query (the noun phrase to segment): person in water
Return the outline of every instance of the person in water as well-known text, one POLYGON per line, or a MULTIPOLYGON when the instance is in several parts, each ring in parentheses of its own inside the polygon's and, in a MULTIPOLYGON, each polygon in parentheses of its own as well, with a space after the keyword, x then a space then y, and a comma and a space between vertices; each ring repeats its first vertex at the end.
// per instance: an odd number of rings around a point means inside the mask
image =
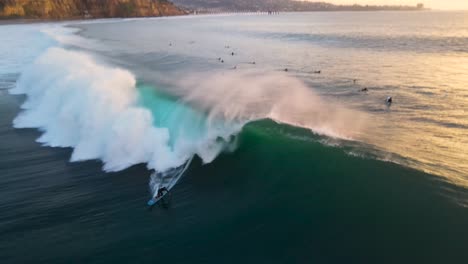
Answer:
POLYGON ((168 189, 166 187, 162 187, 158 189, 157 194, 155 197, 156 198, 162 197, 164 194, 168 192, 168 189))

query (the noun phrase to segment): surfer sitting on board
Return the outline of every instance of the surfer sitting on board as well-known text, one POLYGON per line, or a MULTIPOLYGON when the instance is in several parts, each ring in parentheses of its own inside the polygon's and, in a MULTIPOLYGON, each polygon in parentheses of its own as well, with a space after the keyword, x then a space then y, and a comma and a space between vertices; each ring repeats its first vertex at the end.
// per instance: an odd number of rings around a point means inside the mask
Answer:
POLYGON ((166 194, 168 191, 169 190, 165 187, 162 187, 158 189, 157 194, 155 197, 156 198, 162 197, 164 195, 164 191, 166 194))

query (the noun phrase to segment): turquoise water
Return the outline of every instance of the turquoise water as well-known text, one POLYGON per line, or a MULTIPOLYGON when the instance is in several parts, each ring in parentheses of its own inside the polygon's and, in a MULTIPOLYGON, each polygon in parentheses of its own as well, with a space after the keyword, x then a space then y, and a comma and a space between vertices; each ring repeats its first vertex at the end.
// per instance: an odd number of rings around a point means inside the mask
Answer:
POLYGON ((79 25, 81 35, 55 24, 0 26, 1 37, 11 39, 15 53, 4 53, 0 76, 0 210, 0 258, 6 263, 61 263, 76 262, 99 263, 151 263, 158 261, 179 263, 463 263, 467 257, 468 222, 465 155, 466 145, 466 74, 466 13, 335 13, 285 14, 277 16, 227 16, 101 21, 79 25), (195 157, 180 181, 171 192, 169 204, 148 209, 145 205, 152 194, 148 185, 151 168, 161 171, 184 164, 195 157), (18 51, 28 43, 37 43, 37 50, 27 53, 18 51), (395 98, 390 107, 383 102, 388 94, 395 98), (358 92, 364 87, 370 88, 368 93, 358 92))
POLYGON ((176 141, 182 137, 194 141, 201 140, 207 132, 205 127, 206 117, 203 113, 198 112, 184 105, 175 98, 169 98, 168 96, 157 91, 154 87, 141 85, 139 89, 140 100, 142 105, 147 108, 150 109, 154 117, 153 121, 155 126, 166 127, 173 132, 170 138, 170 145, 173 146, 176 142, 176 141))

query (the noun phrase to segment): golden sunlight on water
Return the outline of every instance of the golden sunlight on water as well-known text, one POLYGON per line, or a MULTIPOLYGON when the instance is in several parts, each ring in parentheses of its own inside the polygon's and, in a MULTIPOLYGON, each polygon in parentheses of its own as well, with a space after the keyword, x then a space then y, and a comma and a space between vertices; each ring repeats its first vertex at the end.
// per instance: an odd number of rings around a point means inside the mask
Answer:
POLYGON ((444 176, 450 181, 460 185, 468 186, 468 179, 466 175, 468 169, 468 55, 459 55, 429 56, 424 54, 419 56, 414 56, 406 63, 402 63, 400 75, 387 77, 396 81, 392 84, 401 88, 391 92, 395 101, 386 111, 393 114, 384 114, 379 116, 379 121, 371 132, 364 136, 367 140, 380 147, 389 151, 419 162, 411 164, 427 172, 444 176))

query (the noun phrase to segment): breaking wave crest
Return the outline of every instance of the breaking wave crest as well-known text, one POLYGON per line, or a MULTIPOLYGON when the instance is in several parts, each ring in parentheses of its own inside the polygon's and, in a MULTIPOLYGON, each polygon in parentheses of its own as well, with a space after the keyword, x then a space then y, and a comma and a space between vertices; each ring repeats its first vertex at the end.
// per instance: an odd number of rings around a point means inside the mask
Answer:
POLYGON ((213 161, 222 151, 234 149, 236 143, 235 136, 247 123, 262 119, 270 119, 280 123, 307 128, 316 133, 334 137, 351 138, 359 132, 363 122, 362 114, 344 109, 324 101, 299 80, 282 74, 242 71, 192 75, 176 81, 171 92, 177 96, 170 96, 151 86, 139 83, 130 71, 98 63, 86 53, 55 47, 47 50, 22 72, 16 87, 9 91, 14 94, 24 94, 28 97, 22 106, 23 111, 14 119, 14 128, 38 128, 43 134, 36 140, 46 146, 72 148, 71 161, 102 160, 104 171, 118 171, 143 162, 148 168, 161 172, 180 167, 196 155, 206 163, 213 161))
MULTIPOLYGON (((24 94, 28 96, 22 107, 23 111, 14 119, 14 128, 37 128, 43 133, 37 141, 46 146, 59 147, 73 147, 71 161, 98 159, 103 161, 105 171, 118 171, 139 163, 146 163, 148 168, 162 171, 181 166, 195 154, 205 162, 211 162, 228 143, 220 138, 223 134, 215 131, 222 128, 214 128, 215 132, 193 135, 189 135, 190 130, 198 130, 179 124, 183 120, 190 120, 191 116, 180 117, 185 114, 196 116, 196 111, 179 111, 187 106, 182 105, 178 109, 159 109, 161 116, 154 118, 156 112, 142 106, 141 100, 135 77, 128 71, 121 69, 108 67, 98 64, 86 54, 58 48, 50 48, 23 72, 15 88, 9 91, 14 94, 24 94), (158 122, 164 123, 165 126, 158 126, 158 122), (188 132, 180 132, 183 128, 188 132)), ((210 130, 202 121, 193 125, 203 126, 206 132, 210 130)), ((224 130, 225 136, 232 133, 224 130)))
POLYGON ((256 70, 238 70, 234 71, 204 74, 198 74, 179 81, 176 86, 180 96, 185 101, 206 112, 210 120, 216 120, 221 119, 230 122, 238 122, 243 124, 260 119, 271 119, 277 122, 308 129, 317 134, 346 139, 356 139, 366 126, 366 117, 363 113, 345 108, 324 99, 319 96, 309 87, 300 80, 296 78, 280 72, 264 72, 256 70))

